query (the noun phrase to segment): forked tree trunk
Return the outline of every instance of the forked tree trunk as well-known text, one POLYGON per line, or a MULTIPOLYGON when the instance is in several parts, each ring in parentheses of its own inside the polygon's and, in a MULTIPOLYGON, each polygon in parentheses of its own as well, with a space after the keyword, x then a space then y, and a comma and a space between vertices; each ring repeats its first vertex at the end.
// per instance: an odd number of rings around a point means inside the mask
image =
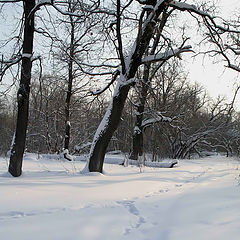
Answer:
POLYGON ((11 150, 10 162, 9 167, 9 171, 12 176, 17 177, 21 175, 22 171, 22 161, 25 148, 26 136, 27 127, 28 123, 29 103, 30 85, 31 76, 32 62, 31 58, 33 50, 34 25, 34 14, 31 15, 30 20, 28 17, 31 11, 35 5, 35 0, 26 0, 22 2, 24 6, 25 24, 24 29, 23 50, 22 63, 21 74, 20 85, 19 89, 17 93, 17 99, 18 109, 15 136, 11 150))
MULTIPOLYGON (((149 85, 151 81, 150 76, 151 63, 147 63, 145 64, 144 65, 143 76, 142 85, 140 91, 139 104, 137 107, 136 118, 134 130, 132 140, 132 150, 130 154, 129 158, 133 160, 138 160, 138 156, 142 156, 143 154, 143 146, 144 142, 143 133, 143 129, 142 125, 144 113, 145 105, 149 88, 150 87, 149 85)), ((151 49, 150 51, 150 55, 154 55, 157 48, 158 44, 160 38, 164 27, 166 23, 167 19, 169 15, 165 13, 164 13, 161 20, 161 23, 151 49)), ((163 62, 154 70, 155 72, 159 67, 163 65, 163 62)), ((148 49, 146 55, 148 55, 148 49)))
POLYGON ((118 126, 130 87, 128 83, 135 75, 137 70, 141 63, 143 55, 149 45, 150 39, 152 38, 155 26, 159 16, 165 9, 167 7, 166 2, 168 1, 162 1, 150 15, 140 28, 139 34, 132 49, 131 53, 125 63, 127 65, 121 68, 127 70, 121 74, 119 82, 115 91, 115 94, 104 117, 97 130, 95 134, 90 153, 88 165, 88 170, 91 172, 102 172, 103 168, 104 159, 107 147, 114 133, 118 126), (123 85, 120 84, 123 83, 123 85))

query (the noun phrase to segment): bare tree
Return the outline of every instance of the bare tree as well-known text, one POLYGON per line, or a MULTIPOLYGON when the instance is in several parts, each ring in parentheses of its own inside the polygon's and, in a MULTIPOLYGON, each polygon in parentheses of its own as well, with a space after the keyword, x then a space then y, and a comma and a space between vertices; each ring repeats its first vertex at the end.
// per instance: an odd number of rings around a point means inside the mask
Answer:
POLYGON ((207 13, 196 8, 198 7, 183 2, 167 0, 160 0, 155 3, 151 3, 147 1, 139 1, 140 4, 146 4, 138 16, 138 25, 137 36, 132 48, 128 53, 128 56, 125 57, 121 32, 121 27, 122 17, 129 4, 122 6, 120 0, 117 0, 116 7, 116 26, 117 48, 120 64, 120 76, 118 79, 118 83, 115 89, 115 92, 108 109, 95 135, 90 152, 89 163, 87 167, 89 171, 93 171, 102 172, 105 153, 110 140, 119 123, 125 102, 131 85, 132 85, 136 82, 135 75, 140 65, 149 62, 153 62, 162 61, 169 57, 169 55, 176 55, 182 52, 189 51, 190 47, 186 45, 176 49, 165 49, 165 53, 159 53, 143 58, 155 33, 155 29, 159 27, 158 23, 160 22, 164 14, 170 11, 174 12, 174 10, 186 11, 201 17, 205 20, 208 20, 212 27, 217 29, 221 29, 221 27, 217 25, 212 17, 207 13))
MULTIPOLYGON (((9 70, 12 66, 16 64, 21 63, 21 67, 20 86, 17 94, 18 106, 17 122, 16 127, 16 131, 14 135, 13 143, 11 149, 11 154, 10 158, 9 171, 13 176, 17 177, 21 175, 22 171, 22 161, 24 150, 25 150, 26 134, 28 122, 29 104, 29 98, 31 77, 32 67, 32 62, 36 59, 33 55, 33 44, 35 27, 34 25, 35 21, 34 17, 36 12, 43 6, 52 6, 55 10, 64 15, 80 17, 82 14, 77 14, 63 10, 61 6, 62 2, 56 2, 51 0, 37 1, 33 0, 25 1, 27 0, 6 1, 2 0, 0 3, 10 3, 23 2, 23 14, 24 16, 22 20, 23 26, 20 30, 19 41, 18 39, 17 46, 18 44, 17 52, 18 53, 14 52, 9 60, 2 59, 1 66, 0 79, 2 79, 7 70, 9 70), (22 28, 23 30, 23 40, 21 41, 22 28)), ((94 1, 90 7, 93 12, 98 9, 98 5, 94 1)), ((41 34, 47 34, 46 31, 42 31, 41 34)))
POLYGON ((17 177, 21 175, 22 169, 22 157, 24 152, 25 146, 26 135, 28 118, 29 104, 29 100, 30 86, 32 63, 33 46, 34 26, 34 14, 31 14, 31 12, 35 6, 35 0, 28 1, 23 1, 24 16, 24 32, 21 58, 22 62, 20 85, 17 95, 18 106, 18 110, 16 128, 13 144, 11 149, 11 153, 9 167, 9 171, 13 176, 17 177))

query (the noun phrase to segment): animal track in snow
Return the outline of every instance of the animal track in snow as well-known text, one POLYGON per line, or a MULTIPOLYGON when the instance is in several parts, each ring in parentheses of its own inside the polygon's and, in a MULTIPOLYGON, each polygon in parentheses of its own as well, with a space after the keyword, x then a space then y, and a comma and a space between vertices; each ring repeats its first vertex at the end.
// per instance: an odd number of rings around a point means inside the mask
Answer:
POLYGON ((145 219, 141 216, 140 215, 139 211, 136 207, 134 203, 136 202, 129 200, 124 200, 122 201, 117 201, 117 203, 125 207, 129 212, 131 214, 139 218, 138 219, 138 220, 135 226, 131 226, 131 228, 126 228, 125 231, 124 235, 126 235, 130 233, 132 229, 138 229, 142 224, 146 223, 145 219))

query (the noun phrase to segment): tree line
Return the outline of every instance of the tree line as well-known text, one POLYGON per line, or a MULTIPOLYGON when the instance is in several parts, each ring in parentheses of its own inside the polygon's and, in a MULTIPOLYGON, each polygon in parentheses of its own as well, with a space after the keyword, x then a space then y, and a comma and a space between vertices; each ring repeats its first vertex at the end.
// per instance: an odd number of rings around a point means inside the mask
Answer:
MULTIPOLYGON (((142 153, 148 154, 154 162, 164 158, 186 158, 198 155, 202 156, 211 152, 221 152, 227 155, 239 155, 239 134, 240 128, 239 113, 233 110, 234 99, 229 103, 222 97, 214 100, 209 97, 203 87, 196 84, 191 84, 182 68, 175 63, 167 63, 155 76, 154 83, 150 88, 146 98, 145 109, 142 118, 141 125, 139 125, 139 116, 136 110, 140 108, 136 103, 139 98, 139 89, 133 89, 129 96, 124 109, 119 127, 110 141, 107 151, 120 151, 128 154, 130 159, 137 160, 142 153), (142 134, 139 143, 136 136, 142 134)), ((64 147, 65 133, 65 104, 67 89, 67 83, 56 76, 47 75, 42 77, 40 86, 39 79, 33 77, 30 96, 29 119, 26 140, 26 151, 38 153, 61 153, 64 147)), ((69 153, 74 154, 84 154, 88 153, 96 130, 109 105, 110 93, 97 96, 85 96, 80 92, 72 97, 69 110, 71 121, 71 137, 69 143, 69 153)), ((10 149, 14 128, 16 113, 16 104, 2 100, 1 125, 1 153, 6 154, 10 149)))
MULTIPOLYGON (((201 42, 209 44, 210 49, 205 54, 221 56, 227 67, 238 71, 239 27, 238 20, 229 22, 220 17, 214 17, 214 7, 202 2, 197 6, 185 2, 168 0, 148 1, 123 1, 119 0, 106 2, 98 0, 89 2, 81 0, 55 1, 15 0, 17 1, 0 1, 2 5, 1 11, 10 4, 22 4, 23 15, 18 25, 18 35, 7 40, 1 47, 1 81, 10 76, 20 81, 17 93, 17 103, 13 114, 3 110, 1 114, 6 117, 1 119, 16 118, 16 128, 12 141, 9 168, 9 172, 14 176, 20 176, 22 171, 22 158, 25 150, 43 152, 63 152, 66 159, 70 160, 69 153, 80 151, 82 147, 90 145, 88 164, 88 170, 102 172, 105 153, 113 147, 130 153, 130 159, 136 159, 145 152, 151 152, 153 156, 180 158, 188 157, 194 152, 200 154, 207 149, 223 149, 229 154, 238 151, 238 117, 233 108, 238 88, 231 103, 225 103, 221 98, 213 103, 199 86, 189 84, 179 63, 184 55, 193 52, 192 46, 187 44, 191 40, 181 22, 179 26, 177 16, 185 13, 194 19, 201 30, 201 42), (9 43, 15 46, 10 56, 5 50, 9 43), (33 75, 34 69, 38 74, 38 81, 33 75), (37 49, 40 54, 36 56, 33 45, 37 49), (48 55, 48 61, 44 61, 43 55, 48 55), (43 74, 42 69, 47 69, 48 74, 43 74)), ((4 132, 8 132, 3 124, 4 132)))

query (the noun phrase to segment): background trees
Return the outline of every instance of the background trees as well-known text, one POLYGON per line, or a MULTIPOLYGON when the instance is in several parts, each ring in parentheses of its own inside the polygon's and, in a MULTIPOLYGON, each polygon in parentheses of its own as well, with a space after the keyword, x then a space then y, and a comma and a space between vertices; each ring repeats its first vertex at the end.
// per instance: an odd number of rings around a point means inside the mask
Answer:
POLYGON ((14 110, 15 106, 11 103, 7 101, 5 97, 0 95, 0 140, 0 155, 4 154, 8 151, 11 144, 11 140, 12 132, 14 131, 15 119, 15 112, 14 110))
MULTIPOLYGON (((232 61, 238 59, 238 38, 237 23, 229 24, 225 21, 214 18, 205 10, 204 5, 200 8, 183 2, 164 0, 150 3, 118 0, 107 6, 102 2, 88 2, 73 0, 59 2, 51 1, 30 2, 24 1, 24 20, 25 34, 22 41, 19 37, 18 47, 8 62, 2 58, 1 65, 1 78, 14 63, 22 63, 22 72, 18 97, 18 107, 22 106, 26 113, 17 115, 22 119, 17 122, 17 129, 21 129, 21 142, 17 133, 15 140, 19 142, 21 150, 16 151, 17 144, 13 144, 10 167, 16 176, 21 174, 21 160, 25 144, 23 140, 27 137, 27 151, 58 153, 64 148, 75 153, 83 151, 85 146, 92 144, 90 152, 88 170, 102 172, 104 157, 106 150, 120 149, 125 152, 131 152, 131 158, 135 159, 144 152, 151 154, 153 160, 164 157, 182 158, 211 149, 223 150, 228 153, 237 152, 238 117, 233 108, 233 103, 227 105, 224 101, 212 102, 200 86, 189 84, 183 68, 179 64, 183 54, 192 51, 191 46, 185 44, 188 40, 183 25, 177 27, 179 31, 175 37, 173 28, 176 24, 175 16, 179 11, 193 14, 208 38, 216 47, 209 52, 222 55, 228 63, 228 67, 233 66, 232 61), (33 30, 38 35, 36 49, 49 59, 42 58, 40 67, 45 73, 36 68, 30 96, 30 82, 32 61, 40 58, 32 57, 33 30), (52 7, 36 15, 38 25, 33 26, 35 11, 44 5, 52 7), (30 109, 29 128, 27 133, 28 103, 30 98, 30 109), (235 59, 228 60, 228 52, 235 55, 235 59), (225 35, 230 36, 229 42, 224 43, 225 35), (55 14, 56 10, 63 15, 55 14), (72 134, 70 139, 70 125, 72 134), (25 126, 20 127, 19 122, 25 126)), ((1 112, 2 119, 12 114, 5 110, 1 112)), ((23 112, 19 107, 18 112, 23 112)))

